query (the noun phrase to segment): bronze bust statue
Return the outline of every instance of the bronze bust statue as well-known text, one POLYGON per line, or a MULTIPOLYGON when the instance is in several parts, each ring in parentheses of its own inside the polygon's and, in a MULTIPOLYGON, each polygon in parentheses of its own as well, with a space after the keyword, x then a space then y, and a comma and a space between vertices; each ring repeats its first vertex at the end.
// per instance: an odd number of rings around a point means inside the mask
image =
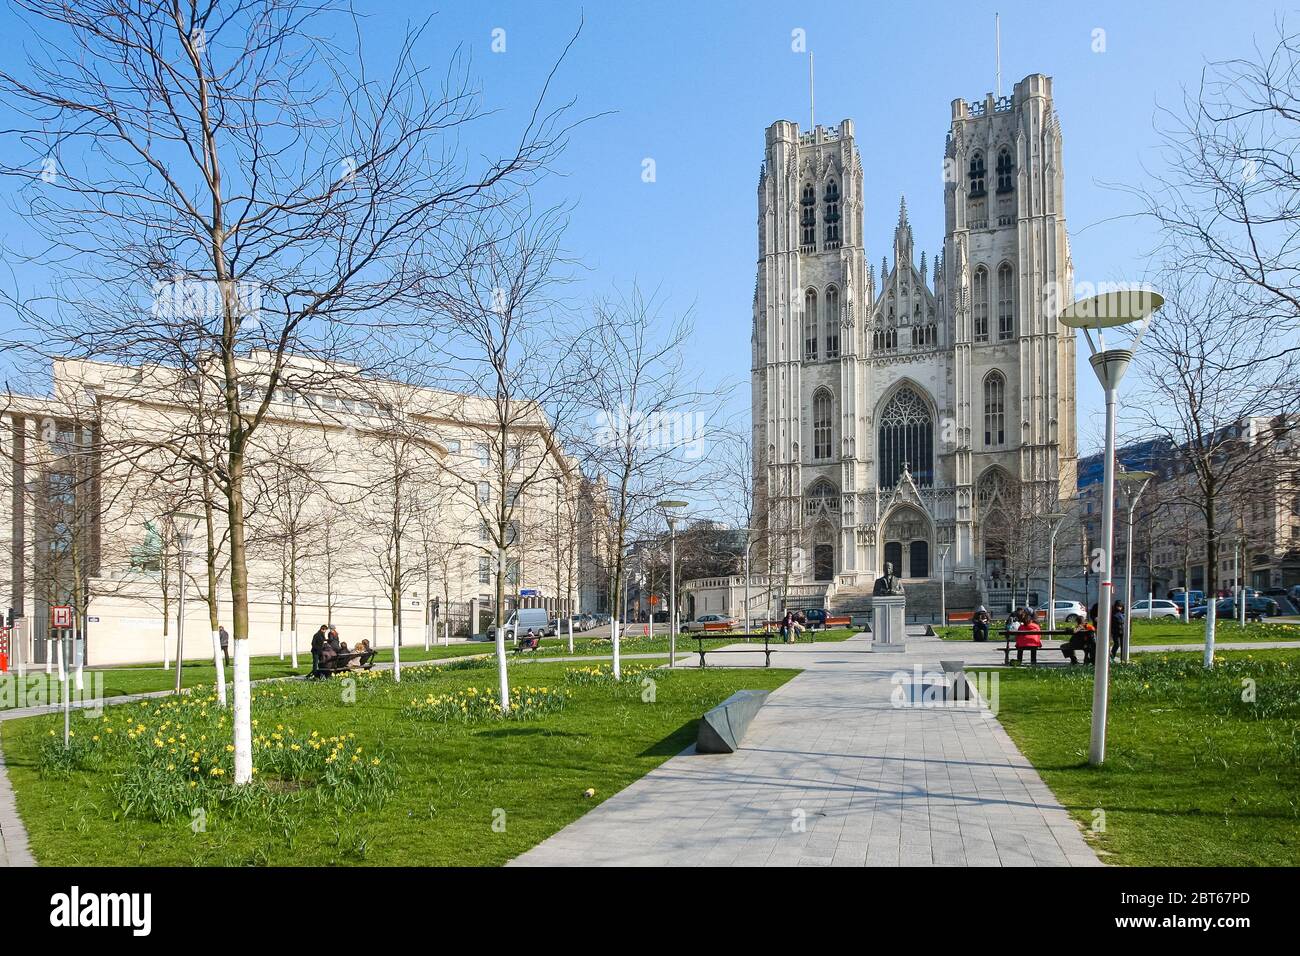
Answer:
POLYGON ((904 595, 901 579, 893 573, 893 566, 891 562, 886 562, 884 566, 884 575, 876 579, 873 590, 873 596, 879 596, 904 595))

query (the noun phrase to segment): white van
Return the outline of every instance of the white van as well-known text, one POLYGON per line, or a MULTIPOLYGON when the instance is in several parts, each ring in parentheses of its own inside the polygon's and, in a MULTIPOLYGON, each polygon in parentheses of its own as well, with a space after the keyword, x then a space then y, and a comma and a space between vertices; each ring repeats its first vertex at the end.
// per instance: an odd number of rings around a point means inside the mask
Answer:
MULTIPOLYGON (((538 638, 542 637, 546 631, 549 623, 549 612, 543 608, 521 608, 511 614, 505 625, 505 642, 515 642, 520 635, 526 635, 530 628, 538 638)), ((495 640, 495 628, 490 635, 495 640)))

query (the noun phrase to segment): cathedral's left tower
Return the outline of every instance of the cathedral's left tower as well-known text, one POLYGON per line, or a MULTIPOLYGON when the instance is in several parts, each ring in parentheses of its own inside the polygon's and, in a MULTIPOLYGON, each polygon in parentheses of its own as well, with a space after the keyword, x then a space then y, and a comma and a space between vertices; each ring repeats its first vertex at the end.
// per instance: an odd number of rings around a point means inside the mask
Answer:
POLYGON ((839 126, 802 133, 793 121, 778 121, 767 129, 765 157, 758 188, 758 254, 752 347, 752 371, 756 514, 783 542, 773 553, 782 555, 804 579, 825 580, 858 566, 856 496, 863 477, 858 456, 863 445, 860 399, 862 324, 874 295, 863 249, 863 182, 852 122, 845 119, 839 126))

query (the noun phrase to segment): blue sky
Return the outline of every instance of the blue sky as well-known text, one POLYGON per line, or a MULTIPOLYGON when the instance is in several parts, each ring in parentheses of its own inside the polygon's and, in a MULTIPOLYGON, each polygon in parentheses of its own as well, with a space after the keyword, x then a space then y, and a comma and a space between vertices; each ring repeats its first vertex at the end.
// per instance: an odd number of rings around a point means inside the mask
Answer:
MULTIPOLYGON (((800 27, 817 59, 817 119, 826 124, 854 118, 865 171, 868 261, 876 262, 888 251, 900 195, 906 195, 917 247, 934 255, 942 241, 941 158, 952 98, 979 99, 994 86, 994 10, 1001 12, 1003 92, 1029 72, 1051 74, 1065 136, 1066 202, 1077 279, 1095 282, 1142 279, 1154 237, 1146 223, 1131 217, 1132 199, 1106 184, 1138 182, 1156 160, 1152 124, 1157 104, 1175 105, 1206 61, 1249 54, 1256 37, 1266 42, 1278 14, 1270 3, 1170 2, 1062 4, 973 0, 957 3, 677 3, 464 2, 435 4, 357 0, 358 10, 373 13, 364 27, 370 58, 382 65, 405 24, 435 14, 421 52, 435 68, 458 43, 468 51, 487 102, 502 111, 483 126, 485 140, 515 126, 555 57, 584 17, 582 34, 554 82, 556 99, 577 98, 576 113, 600 116, 579 128, 542 198, 574 204, 565 247, 582 265, 582 280, 568 290, 581 297, 634 281, 659 290, 670 310, 694 309, 697 359, 711 373, 736 381, 739 408, 748 403, 749 339, 756 252, 755 193, 765 127, 780 117, 808 123, 808 57, 791 51, 791 31, 800 27), (505 30, 505 53, 492 53, 493 29, 505 30), (656 182, 642 180, 643 160, 655 161, 656 182), (1094 30, 1105 30, 1105 52, 1094 52, 1094 30)), ((1079 372, 1080 444, 1086 451, 1098 440, 1099 387, 1081 359, 1079 372)), ((25 224, 10 213, 6 194, 0 212, 0 241, 22 246, 25 224)), ((13 37, 11 13, 0 11, 0 30, 13 37)))

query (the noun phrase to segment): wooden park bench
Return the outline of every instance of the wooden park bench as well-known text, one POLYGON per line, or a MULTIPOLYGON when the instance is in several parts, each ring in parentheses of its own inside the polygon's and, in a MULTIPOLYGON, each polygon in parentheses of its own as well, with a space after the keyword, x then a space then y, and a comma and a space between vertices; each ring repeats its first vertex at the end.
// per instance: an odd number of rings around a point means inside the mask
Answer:
MULTIPOLYGON (((704 642, 709 635, 703 632, 696 632, 689 635, 697 641, 698 646, 696 651, 700 656, 700 665, 702 669, 706 666, 705 654, 745 653, 757 653, 758 649, 740 649, 704 648, 704 642)), ((765 656, 765 667, 770 667, 770 656, 774 649, 769 646, 770 632, 765 630, 761 633, 741 633, 727 636, 742 639, 747 643, 752 638, 763 638, 763 652, 765 656)))
MULTIPOLYGON (((1037 651, 1057 650, 1076 633, 1073 629, 1058 629, 1054 630, 1039 630, 1038 635, 1043 645, 1036 649, 1028 649, 1037 651), (1053 644, 1048 644, 1045 639, 1049 637, 1062 637, 1065 639, 1053 644)), ((1002 629, 1004 644, 1002 650, 1004 654, 1004 666, 1010 666, 1010 654, 1016 650, 1014 639, 1018 632, 1002 629)), ((1031 666, 1036 666, 1036 654, 1031 654, 1031 666)))
POLYGON ((368 670, 372 669, 374 659, 377 653, 376 649, 365 652, 352 652, 342 653, 321 662, 318 669, 312 672, 311 677, 319 677, 330 676, 337 673, 345 673, 353 669, 350 665, 352 661, 356 661, 359 669, 368 670))
POLYGON ((519 638, 515 643, 514 652, 516 655, 523 652, 530 652, 538 650, 540 646, 540 637, 536 635, 530 636, 525 635, 519 638))

